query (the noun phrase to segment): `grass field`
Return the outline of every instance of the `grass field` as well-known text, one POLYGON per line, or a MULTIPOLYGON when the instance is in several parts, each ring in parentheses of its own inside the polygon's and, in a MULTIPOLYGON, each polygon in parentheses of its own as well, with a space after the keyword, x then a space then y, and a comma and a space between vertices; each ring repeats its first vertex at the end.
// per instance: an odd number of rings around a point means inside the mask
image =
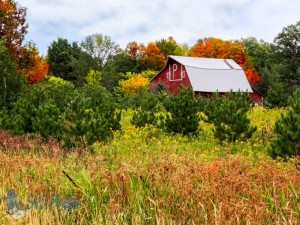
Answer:
POLYGON ((225 143, 221 144, 212 137, 211 125, 201 122, 202 131, 198 138, 189 139, 179 135, 167 134, 151 126, 138 129, 129 124, 133 112, 127 111, 122 112, 122 132, 115 132, 113 140, 107 143, 96 143, 88 149, 63 150, 54 140, 44 144, 39 138, 17 137, 3 130, 0 135, 0 224, 62 224, 229 224, 300 224, 300 180, 299 159, 292 159, 287 162, 270 159, 267 155, 270 140, 273 136, 272 127, 283 110, 269 110, 258 107, 248 113, 252 123, 258 126, 258 130, 248 142, 225 143), (27 216, 16 222, 7 212, 6 194, 13 189, 27 209, 27 216))

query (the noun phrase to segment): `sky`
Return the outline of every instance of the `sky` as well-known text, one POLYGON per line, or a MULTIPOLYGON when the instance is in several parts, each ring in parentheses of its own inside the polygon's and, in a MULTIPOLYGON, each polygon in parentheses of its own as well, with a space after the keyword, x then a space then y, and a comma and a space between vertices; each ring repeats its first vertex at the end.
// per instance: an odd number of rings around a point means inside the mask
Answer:
POLYGON ((180 44, 186 43, 190 46, 195 45, 198 39, 208 37, 215 37, 228 40, 252 37, 272 43, 274 39, 286 26, 293 24, 300 20, 300 0, 294 0, 105 0, 15 0, 22 6, 27 7, 27 20, 29 27, 26 41, 33 41, 37 46, 41 54, 45 55, 50 44, 58 38, 67 38, 70 43, 74 41, 81 42, 86 36, 98 33, 109 36, 124 49, 129 42, 136 41, 144 44, 171 36, 180 44))

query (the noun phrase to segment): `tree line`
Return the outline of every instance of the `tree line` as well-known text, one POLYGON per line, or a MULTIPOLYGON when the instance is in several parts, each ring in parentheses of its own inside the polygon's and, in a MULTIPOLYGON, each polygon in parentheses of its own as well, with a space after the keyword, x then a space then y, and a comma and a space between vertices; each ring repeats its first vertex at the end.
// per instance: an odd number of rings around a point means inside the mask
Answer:
POLYGON ((152 124, 170 133, 178 133, 189 136, 197 136, 199 132, 199 121, 202 120, 214 124, 214 136, 221 141, 247 140, 257 128, 251 125, 246 113, 250 108, 248 96, 242 93, 238 93, 206 100, 194 98, 192 90, 181 89, 178 96, 167 96, 163 88, 157 96, 142 87, 146 87, 151 79, 165 65, 168 55, 175 55, 201 57, 228 58, 235 60, 244 70, 251 85, 255 87, 266 97, 265 105, 269 107, 279 107, 289 105, 288 112, 277 121, 274 130, 277 135, 273 140, 270 154, 274 157, 280 156, 284 158, 293 155, 300 155, 298 146, 300 117, 299 111, 300 57, 300 21, 293 25, 288 25, 276 36, 272 44, 252 37, 236 40, 226 40, 210 37, 198 40, 194 46, 190 47, 186 44, 179 44, 171 37, 154 41, 147 44, 131 42, 123 49, 107 35, 96 33, 85 37, 83 41, 70 43, 67 39, 59 38, 51 43, 46 56, 42 58, 33 42, 23 43, 27 32, 26 9, 13 0, 0 0, 0 128, 12 130, 16 134, 35 133, 47 139, 53 137, 62 142, 65 146, 90 145, 97 141, 106 141, 112 136, 114 131, 121 129, 120 122, 121 116, 120 109, 130 107, 135 109, 131 123, 137 127, 152 124), (206 118, 200 118, 199 111, 203 112, 206 118))
POLYGON ((300 32, 300 21, 295 24, 286 26, 274 39, 273 44, 252 37, 235 40, 224 40, 220 38, 209 37, 200 39, 191 47, 184 43, 179 43, 172 37, 164 38, 145 44, 134 41, 128 43, 124 50, 112 38, 104 34, 96 33, 86 36, 83 41, 70 43, 67 39, 59 38, 51 43, 45 57, 40 56, 38 49, 33 42, 23 43, 29 26, 26 20, 27 9, 14 0, 0 0, 0 29, 1 69, 1 99, 2 105, 17 93, 19 85, 15 85, 18 74, 23 81, 18 81, 17 83, 34 84, 45 80, 52 76, 58 77, 71 82, 77 87, 85 85, 92 76, 104 87, 112 93, 123 94, 129 94, 135 92, 139 86, 145 86, 148 80, 161 70, 165 64, 168 55, 192 56, 197 57, 229 58, 235 60, 244 70, 250 84, 263 94, 269 107, 285 106, 287 97, 300 85, 300 46, 299 42, 300 32))

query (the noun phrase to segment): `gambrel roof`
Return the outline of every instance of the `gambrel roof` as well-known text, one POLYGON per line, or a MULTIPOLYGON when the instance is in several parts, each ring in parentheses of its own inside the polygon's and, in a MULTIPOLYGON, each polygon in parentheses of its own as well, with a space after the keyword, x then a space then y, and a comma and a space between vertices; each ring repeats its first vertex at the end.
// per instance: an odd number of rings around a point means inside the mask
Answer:
POLYGON ((167 62, 172 59, 183 65, 184 65, 191 83, 193 90, 197 92, 228 92, 231 90, 235 92, 239 90, 245 92, 252 92, 252 89, 249 83, 243 70, 234 60, 230 59, 203 58, 197 57, 175 56, 170 55, 167 62))

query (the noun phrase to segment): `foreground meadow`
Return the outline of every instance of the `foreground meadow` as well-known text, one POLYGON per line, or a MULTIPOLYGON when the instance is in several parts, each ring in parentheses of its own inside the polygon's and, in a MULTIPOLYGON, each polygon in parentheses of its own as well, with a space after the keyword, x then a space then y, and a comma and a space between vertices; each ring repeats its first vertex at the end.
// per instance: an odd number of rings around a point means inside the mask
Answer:
POLYGON ((252 123, 258 126, 256 133, 248 142, 225 143, 221 144, 214 140, 210 125, 201 122, 202 130, 198 138, 189 139, 178 135, 166 134, 152 126, 138 129, 130 124, 132 112, 126 110, 122 114, 122 132, 116 132, 113 139, 108 143, 95 143, 92 147, 72 150, 64 150, 53 140, 46 144, 38 138, 17 137, 3 130, 0 135, 0 224, 151 224, 300 224, 300 180, 299 159, 292 159, 287 162, 270 159, 267 155, 269 142, 273 135, 272 128, 282 110, 268 110, 258 107, 249 113, 252 123), (13 189, 26 209, 27 216, 15 222, 7 212, 7 192, 13 189))

